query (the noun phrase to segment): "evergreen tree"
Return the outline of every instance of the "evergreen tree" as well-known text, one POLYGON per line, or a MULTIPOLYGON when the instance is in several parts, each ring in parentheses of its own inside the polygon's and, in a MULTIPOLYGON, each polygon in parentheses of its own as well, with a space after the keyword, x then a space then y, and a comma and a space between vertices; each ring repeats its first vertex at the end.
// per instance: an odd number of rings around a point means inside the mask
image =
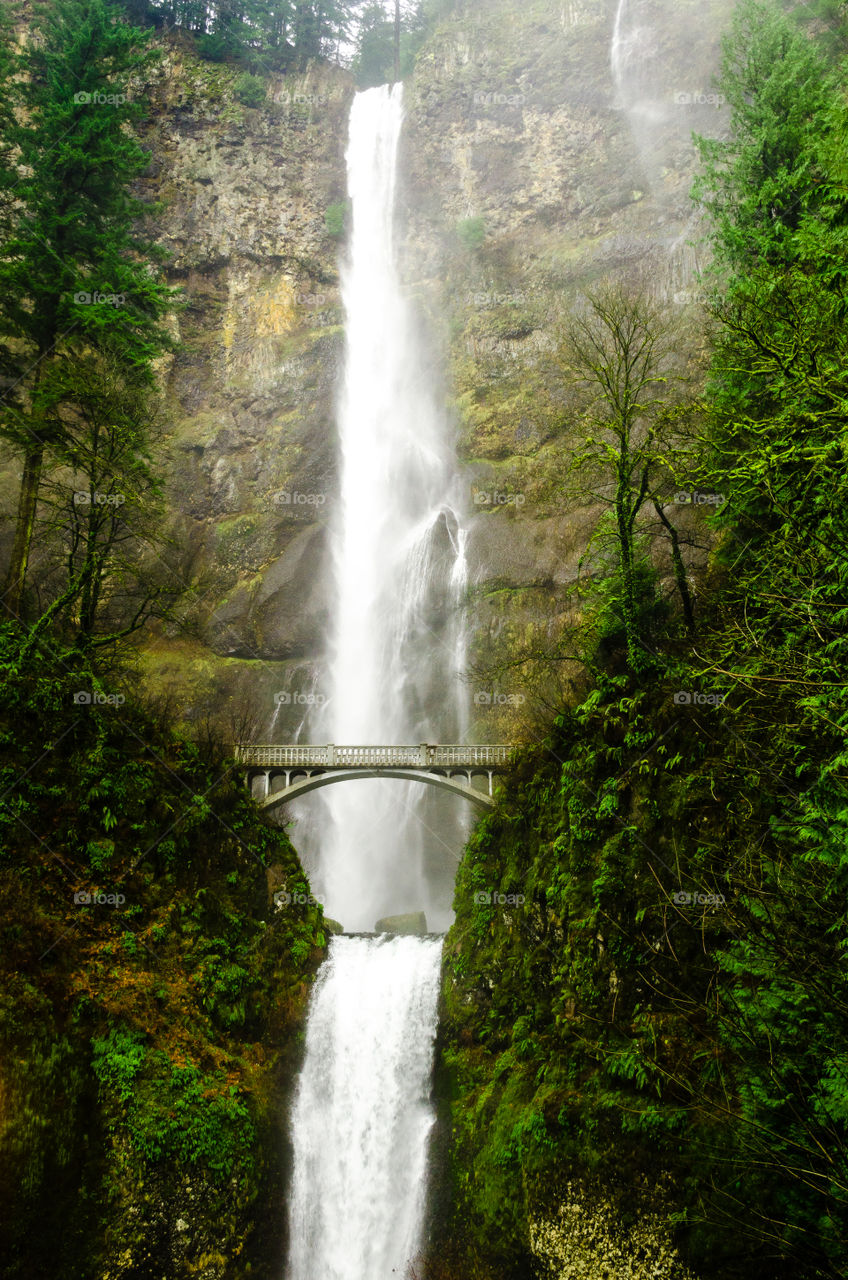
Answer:
POLYGON ((426 29, 422 7, 418 0, 412 4, 387 6, 378 0, 365 6, 357 19, 356 53, 352 64, 359 88, 366 88, 403 78, 410 73, 416 53, 424 37, 426 29))
POLYGON ((46 449, 61 446, 61 426, 51 404, 49 371, 52 360, 92 348, 107 351, 136 376, 149 376, 150 363, 166 342, 159 322, 171 296, 152 270, 155 249, 138 235, 135 224, 147 208, 131 194, 130 186, 149 160, 129 126, 141 115, 141 104, 129 101, 128 80, 149 65, 152 56, 145 33, 129 26, 109 0, 56 0, 38 12, 33 39, 20 49, 6 49, 4 56, 13 75, 9 95, 17 117, 6 122, 2 185, 3 203, 0 326, 4 365, 13 371, 15 396, 6 395, 0 431, 24 458, 16 530, 5 595, 5 607, 16 617, 20 613, 46 449))
POLYGON ((50 624, 67 626, 68 618, 77 649, 100 648, 140 628, 167 593, 161 576, 150 572, 149 560, 157 558, 161 486, 152 459, 151 421, 156 416, 146 378, 131 376, 111 355, 92 351, 52 362, 46 383, 42 383, 56 425, 52 467, 43 484, 45 503, 53 514, 50 522, 64 545, 64 581, 50 605, 29 632, 27 650, 50 624))
POLYGON ((731 29, 724 41, 719 85, 730 109, 729 137, 722 139, 696 138, 703 170, 695 186, 695 196, 710 217, 712 244, 721 270, 746 271, 759 262, 778 262, 793 252, 793 237, 816 178, 810 141, 815 122, 821 120, 834 91, 825 58, 787 16, 763 0, 744 0, 734 15, 731 29))

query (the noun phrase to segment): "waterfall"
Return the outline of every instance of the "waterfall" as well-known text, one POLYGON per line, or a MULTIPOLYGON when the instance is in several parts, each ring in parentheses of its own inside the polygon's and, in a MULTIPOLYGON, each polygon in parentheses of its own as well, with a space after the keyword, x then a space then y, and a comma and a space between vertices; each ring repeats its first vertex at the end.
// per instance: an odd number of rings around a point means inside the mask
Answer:
POLYGON ((429 1098, 439 980, 440 940, 409 938, 353 938, 335 937, 313 994, 307 1033, 306 1056, 292 1115, 296 1160, 290 1207, 291 1260, 288 1280, 389 1280, 394 1275, 402 1277, 418 1246, 425 1185, 427 1142, 433 1119, 429 1098))
MULTIPOLYGON (((328 679, 330 701, 316 728, 327 742, 353 745, 458 741, 468 722, 458 674, 466 662, 462 607, 467 586, 466 532, 457 487, 457 472, 411 301, 403 288, 396 236, 398 149, 403 118, 402 85, 360 92, 352 105, 347 161, 352 220, 349 255, 341 276, 346 325, 346 357, 338 413, 341 467, 340 499, 333 529, 335 607, 328 679)), ((310 1004, 305 1058, 290 1125, 294 1156, 291 1200, 289 1280, 384 1280, 403 1276, 420 1243, 432 1111, 429 1100, 439 985, 440 938, 334 936, 310 1004)), ((369 930, 382 915, 423 908, 432 929, 447 927, 456 861, 467 821, 452 797, 431 796, 422 784, 362 779, 327 788, 318 810, 315 840, 306 860, 316 894, 348 930, 369 930)))
MULTIPOLYGON (((633 185, 650 192, 651 207, 660 214, 655 223, 656 254, 640 285, 660 304, 686 305, 686 299, 698 297, 691 284, 699 268, 697 249, 693 244, 698 218, 689 198, 689 178, 683 190, 679 177, 689 172, 692 164, 692 128, 709 135, 716 128, 716 112, 698 77, 697 61, 689 68, 677 57, 670 57, 666 39, 670 24, 680 21, 670 0, 618 0, 610 44, 610 62, 615 95, 614 106, 625 115, 639 163, 632 176, 633 185)), ((708 11, 691 19, 692 47, 697 48, 696 31, 710 22, 708 11)), ((706 89, 710 89, 708 72, 703 72, 706 89)))
POLYGON ((647 0, 619 0, 614 23, 610 53, 611 66, 616 95, 616 106, 625 113, 647 175, 655 181, 662 156, 657 155, 662 127, 669 120, 669 102, 662 96, 664 87, 658 79, 658 35, 651 17, 651 8, 647 0))
MULTIPOLYGON (((316 728, 324 741, 357 745, 458 741, 465 724, 463 705, 468 702, 457 673, 464 658, 460 604, 465 587, 465 536, 457 487, 457 469, 411 301, 403 288, 396 237, 398 147, 403 119, 402 84, 358 93, 352 105, 346 158, 352 221, 349 255, 341 275, 346 328, 345 368, 338 412, 341 463, 340 498, 332 530, 335 582, 326 715, 316 728)), ((378 917, 423 908, 433 928, 447 928, 457 852, 464 841, 466 816, 451 799, 432 795, 419 783, 370 780, 329 788, 315 803, 317 830, 308 868, 318 896, 348 930, 372 929, 378 917)))

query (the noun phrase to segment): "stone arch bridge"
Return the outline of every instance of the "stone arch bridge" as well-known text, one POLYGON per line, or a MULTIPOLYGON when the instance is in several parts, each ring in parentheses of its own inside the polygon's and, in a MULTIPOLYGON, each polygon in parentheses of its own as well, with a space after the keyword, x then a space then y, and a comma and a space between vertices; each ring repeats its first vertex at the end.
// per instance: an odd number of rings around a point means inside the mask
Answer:
POLYGON ((453 792, 484 809, 494 808, 493 778, 505 770, 514 747, 507 745, 446 745, 422 744, 415 746, 342 746, 330 745, 238 745, 235 749, 235 763, 246 771, 248 784, 264 809, 271 810, 313 790, 330 784, 362 778, 394 778, 417 781, 453 792))

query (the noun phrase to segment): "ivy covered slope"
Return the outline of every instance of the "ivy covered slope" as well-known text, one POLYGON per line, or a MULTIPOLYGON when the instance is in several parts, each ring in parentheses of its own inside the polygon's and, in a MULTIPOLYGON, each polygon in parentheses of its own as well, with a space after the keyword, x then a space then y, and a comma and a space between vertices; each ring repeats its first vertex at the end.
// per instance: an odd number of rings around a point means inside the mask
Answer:
MULTIPOLYGON (((834 76, 809 38, 771 5, 743 0, 726 43, 721 85, 732 112, 727 140, 701 144, 703 171, 697 192, 712 227, 711 375, 703 401, 677 420, 694 448, 674 478, 717 499, 711 560, 691 611, 675 622, 660 600, 627 503, 651 490, 651 463, 643 449, 651 418, 639 386, 632 421, 598 329, 596 351, 607 390, 596 396, 591 424, 615 471, 617 564, 608 567, 586 621, 550 661, 583 661, 573 703, 557 715, 543 743, 522 753, 495 812, 477 829, 459 871, 455 925, 446 940, 440 1069, 445 1227, 436 1236, 434 1275, 467 1280, 544 1275, 552 1280, 738 1280, 835 1280, 848 1274, 848 627, 848 419, 846 102, 843 75, 834 76)), ((647 341, 649 318, 632 329, 647 341)))
POLYGON ((2 635, 4 679, 0 693, 0 918, 3 927, 0 954, 0 1257, 4 1277, 234 1277, 278 1275, 282 1247, 279 1207, 284 1169, 283 1096, 293 1076, 309 984, 325 945, 321 911, 308 903, 308 885, 284 830, 266 825, 222 749, 188 742, 134 704, 125 681, 92 676, 81 658, 52 663, 44 654, 21 666, 14 632, 2 635))
POLYGON ((800 839, 797 783, 779 759, 791 736, 783 725, 765 723, 754 738, 747 717, 761 715, 768 705, 680 705, 674 698, 693 673, 675 670, 648 690, 634 691, 625 677, 608 678, 576 709, 561 716, 548 744, 522 759, 495 813, 478 827, 461 867, 455 904, 458 917, 446 943, 440 1089, 450 1130, 451 1225, 439 1248, 452 1262, 445 1275, 536 1275, 531 1263, 548 1262, 551 1276, 835 1277, 844 1273, 848 1232, 846 1173, 844 822, 825 833, 820 821, 800 839))

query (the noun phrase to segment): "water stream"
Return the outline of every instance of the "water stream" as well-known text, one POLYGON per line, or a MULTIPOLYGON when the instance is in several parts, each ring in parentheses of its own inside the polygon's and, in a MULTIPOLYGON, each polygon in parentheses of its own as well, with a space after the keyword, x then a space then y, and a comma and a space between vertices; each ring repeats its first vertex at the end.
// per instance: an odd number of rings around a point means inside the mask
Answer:
MULTIPOLYGON (((341 277, 346 326, 345 370, 338 414, 341 458, 341 494, 333 541, 336 604, 330 654, 329 701, 323 726, 326 741, 349 744, 458 741, 462 687, 456 669, 462 626, 457 600, 464 589, 464 534, 455 463, 444 420, 434 398, 434 375, 425 358, 415 311, 402 283, 396 229, 399 144, 403 118, 402 85, 359 93, 352 106, 346 159, 352 220, 349 256, 341 277)), ((423 908, 432 927, 447 927, 450 892, 429 873, 440 839, 459 848, 462 831, 452 839, 439 830, 438 809, 420 784, 372 781, 330 788, 320 800, 315 883, 328 911, 350 929, 372 929, 379 916, 423 908)), ((454 822, 458 806, 446 804, 454 822)))
POLYGON ((290 1211, 291 1257, 289 1280, 380 1280, 403 1276, 419 1242, 426 1174, 427 1143, 433 1119, 429 1098, 439 981, 440 940, 398 937, 370 939, 335 937, 312 998, 305 1060, 291 1120, 296 1156, 290 1211))
MULTIPOLYGON (((412 303, 404 288, 396 235, 399 144, 403 118, 402 85, 360 92, 353 101, 346 159, 352 214, 349 254, 341 276, 346 326, 345 368, 339 407, 340 497, 333 529, 334 601, 326 712, 309 731, 321 741, 352 745, 462 741, 467 697, 458 676, 466 656, 461 607, 467 585, 466 533, 457 486, 457 468, 412 303)), ((306 1055, 290 1124, 294 1153, 288 1280, 384 1280, 403 1275, 419 1243, 426 1181, 427 1140, 433 1119, 429 1098, 442 940, 429 937, 334 937, 309 1008, 306 1055)), ((430 929, 445 929, 450 919, 451 886, 468 816, 451 797, 431 796, 421 783, 363 779, 328 788, 316 805, 314 850, 306 860, 315 893, 348 930, 371 930, 381 915, 424 909, 430 929)))

